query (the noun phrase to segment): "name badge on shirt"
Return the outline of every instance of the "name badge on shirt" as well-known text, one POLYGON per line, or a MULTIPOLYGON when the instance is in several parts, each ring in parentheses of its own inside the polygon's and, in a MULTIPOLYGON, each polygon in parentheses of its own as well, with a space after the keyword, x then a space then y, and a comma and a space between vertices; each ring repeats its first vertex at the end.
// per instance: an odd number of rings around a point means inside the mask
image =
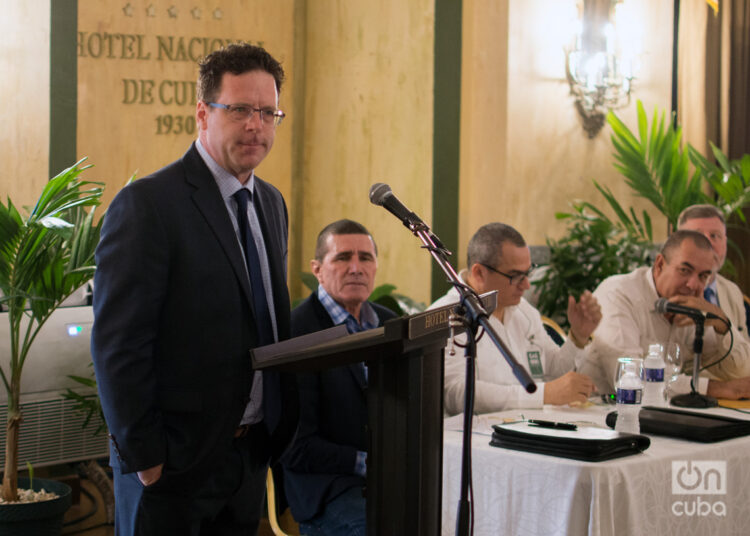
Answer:
POLYGON ((527 356, 529 367, 530 372, 533 378, 543 378, 543 370, 540 357, 540 351, 528 351, 527 356))

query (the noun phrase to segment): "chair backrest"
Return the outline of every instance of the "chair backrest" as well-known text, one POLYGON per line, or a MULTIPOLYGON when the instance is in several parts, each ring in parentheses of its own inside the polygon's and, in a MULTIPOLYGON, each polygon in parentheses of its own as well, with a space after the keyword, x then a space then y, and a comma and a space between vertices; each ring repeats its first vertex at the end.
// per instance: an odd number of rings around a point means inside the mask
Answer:
POLYGON ((266 485, 267 509, 268 518, 271 529, 275 536, 297 536, 300 534, 298 525, 291 519, 291 515, 284 514, 284 520, 283 524, 290 527, 288 532, 281 527, 280 520, 277 511, 277 504, 276 491, 272 469, 269 467, 267 474, 266 485))
POLYGON ((546 332, 553 340, 558 346, 562 346, 567 338, 565 333, 559 325, 555 321, 548 317, 542 315, 541 318, 546 332))

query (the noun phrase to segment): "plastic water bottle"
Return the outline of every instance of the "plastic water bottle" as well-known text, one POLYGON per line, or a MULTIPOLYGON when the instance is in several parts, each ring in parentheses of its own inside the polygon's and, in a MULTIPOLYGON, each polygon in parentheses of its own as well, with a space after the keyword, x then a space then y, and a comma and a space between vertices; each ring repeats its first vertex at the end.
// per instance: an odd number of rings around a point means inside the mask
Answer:
POLYGON ((627 363, 617 383, 616 390, 616 402, 617 416, 615 430, 619 432, 635 434, 640 433, 639 418, 642 397, 643 383, 640 377, 639 372, 635 363, 627 363))
POLYGON ((664 392, 665 386, 664 377, 665 363, 662 355, 663 349, 660 344, 651 344, 647 355, 643 363, 643 391, 642 406, 665 406, 664 392))

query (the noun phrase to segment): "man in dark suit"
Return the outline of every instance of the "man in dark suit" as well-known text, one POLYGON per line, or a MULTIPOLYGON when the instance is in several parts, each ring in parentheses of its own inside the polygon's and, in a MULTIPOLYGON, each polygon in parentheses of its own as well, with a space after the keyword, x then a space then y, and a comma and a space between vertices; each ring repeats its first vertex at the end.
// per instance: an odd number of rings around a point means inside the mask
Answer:
POLYGON ((288 221, 285 203, 279 190, 255 176, 253 171, 270 150, 283 113, 278 108, 278 96, 284 74, 280 64, 261 47, 241 44, 216 51, 201 61, 196 114, 199 136, 182 158, 121 190, 109 207, 97 253, 92 351, 102 405, 110 433, 116 502, 116 531, 118 536, 141 535, 255 534, 263 505, 268 462, 281 454, 295 431, 298 413, 295 378, 275 373, 252 371, 249 349, 289 337, 289 301, 286 280, 288 221))
MULTIPOLYGON (((366 511, 363 493, 366 470, 368 412, 366 402, 367 370, 362 362, 309 374, 298 375, 300 398, 300 427, 294 443, 283 459, 286 494, 294 517, 300 524, 301 532, 310 536, 357 536, 366 534, 366 511)), ((292 311, 292 335, 297 336, 344 324, 350 333, 377 327, 396 314, 385 308, 366 300, 372 292, 377 268, 377 250, 373 238, 364 226, 351 220, 340 220, 325 227, 318 236, 315 257, 311 262, 312 270, 319 283, 318 289, 292 311)))

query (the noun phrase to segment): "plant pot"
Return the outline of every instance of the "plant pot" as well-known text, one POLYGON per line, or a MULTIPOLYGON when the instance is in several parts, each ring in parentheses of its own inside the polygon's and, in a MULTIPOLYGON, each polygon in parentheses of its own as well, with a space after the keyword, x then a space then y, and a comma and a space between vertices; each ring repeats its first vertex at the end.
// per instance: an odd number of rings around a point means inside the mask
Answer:
MULTIPOLYGON (((0 504, 0 534, 4 536, 59 536, 62 531, 62 523, 64 515, 71 505, 71 487, 61 482, 46 479, 34 478, 32 489, 37 492, 43 488, 58 495, 56 499, 32 503, 0 504)), ((28 478, 18 478, 18 488, 30 488, 28 478)))

